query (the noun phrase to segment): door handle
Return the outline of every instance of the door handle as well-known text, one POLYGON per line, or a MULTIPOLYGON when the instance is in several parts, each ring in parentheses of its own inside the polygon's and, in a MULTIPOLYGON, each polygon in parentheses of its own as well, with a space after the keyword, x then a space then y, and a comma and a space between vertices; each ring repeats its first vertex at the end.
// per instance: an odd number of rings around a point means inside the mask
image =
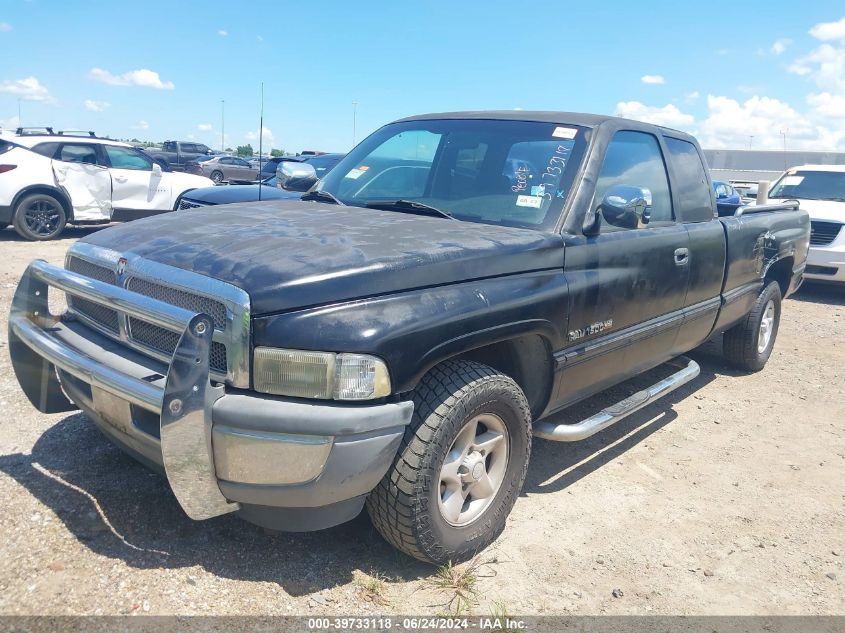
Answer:
POLYGON ((679 248, 674 251, 674 258, 675 264, 679 266, 686 265, 689 261, 689 248, 679 248))
POLYGON ((127 182, 128 178, 127 177, 117 176, 113 179, 115 179, 115 181, 119 183, 123 183, 127 182))

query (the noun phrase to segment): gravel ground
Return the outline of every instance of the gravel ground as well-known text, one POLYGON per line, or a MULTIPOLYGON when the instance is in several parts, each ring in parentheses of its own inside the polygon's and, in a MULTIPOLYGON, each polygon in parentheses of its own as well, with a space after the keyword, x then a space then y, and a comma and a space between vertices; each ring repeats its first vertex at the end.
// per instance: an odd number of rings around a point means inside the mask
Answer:
MULTIPOLYGON (((702 374, 686 387, 585 442, 571 445, 536 440, 526 485, 502 537, 472 564, 459 567, 472 614, 782 614, 844 614, 845 602, 845 288, 808 287, 786 302, 774 355, 764 371, 750 376, 735 372, 709 351, 695 352, 702 374)), ((458 607, 454 589, 441 588, 437 571, 397 553, 382 541, 364 514, 346 525, 313 534, 271 534, 231 516, 194 523, 182 513, 164 481, 109 444, 81 414, 43 415, 33 409, 18 388, 7 355, 6 320, 16 281, 34 257, 61 264, 67 246, 90 230, 71 229, 63 240, 41 244, 20 241, 11 230, 0 231, 0 410, 3 414, 0 442, 0 492, 5 503, 0 519, 0 614, 438 614, 458 607)), ((649 382, 642 377, 582 406, 594 409, 649 382)))

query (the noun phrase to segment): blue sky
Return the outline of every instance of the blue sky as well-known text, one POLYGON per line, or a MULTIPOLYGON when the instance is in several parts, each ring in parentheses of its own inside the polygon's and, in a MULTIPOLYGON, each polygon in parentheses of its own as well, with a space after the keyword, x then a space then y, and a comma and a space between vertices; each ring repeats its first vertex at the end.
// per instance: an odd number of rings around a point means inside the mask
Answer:
POLYGON ((353 141, 353 101, 357 101, 357 140, 388 121, 411 114, 462 109, 551 109, 616 114, 658 122, 697 133, 707 147, 781 147, 785 131, 789 148, 845 149, 845 7, 840 0, 788 3, 714 1, 702 12, 700 2, 597 3, 469 1, 261 2, 3 0, 0 6, 0 126, 16 126, 19 98, 23 124, 94 130, 102 134, 153 140, 192 138, 220 147, 221 99, 225 101, 226 145, 257 144, 260 83, 265 85, 265 139, 275 148, 346 151, 353 141))

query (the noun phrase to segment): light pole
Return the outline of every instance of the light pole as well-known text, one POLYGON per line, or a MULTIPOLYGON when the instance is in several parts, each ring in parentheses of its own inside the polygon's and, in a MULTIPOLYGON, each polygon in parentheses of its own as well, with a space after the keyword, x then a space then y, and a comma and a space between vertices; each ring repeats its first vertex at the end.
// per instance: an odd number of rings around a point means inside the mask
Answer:
POLYGON ((355 147, 356 143, 356 128, 357 110, 357 106, 358 102, 353 100, 352 104, 353 106, 353 138, 352 147, 355 147))
POLYGON ((787 167, 786 144, 786 139, 789 128, 784 129, 786 130, 781 130, 780 133, 783 138, 783 153, 784 169, 788 168, 787 167))
POLYGON ((749 138, 749 150, 753 149, 752 148, 754 135, 750 135, 749 138))
POLYGON ((21 99, 19 98, 17 99, 18 111, 18 127, 22 127, 21 108, 21 99))
POLYGON ((225 100, 221 100, 221 152, 225 151, 225 100))

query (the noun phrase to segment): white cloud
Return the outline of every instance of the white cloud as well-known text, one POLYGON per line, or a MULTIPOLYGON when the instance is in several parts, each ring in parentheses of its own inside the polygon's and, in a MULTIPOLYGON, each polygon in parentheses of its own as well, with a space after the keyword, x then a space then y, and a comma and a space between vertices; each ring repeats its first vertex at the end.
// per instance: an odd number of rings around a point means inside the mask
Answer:
POLYGON ((681 112, 675 105, 671 104, 661 107, 648 106, 638 101, 618 102, 614 115, 622 117, 674 128, 686 128, 694 123, 694 119, 692 115, 681 112))
POLYGON ((212 130, 212 125, 210 124, 198 124, 197 127, 198 130, 206 132, 212 130))
POLYGON ((4 22, 0 22, 0 32, 6 32, 11 31, 13 27, 8 23, 4 22))
POLYGON ((792 40, 787 38, 782 38, 775 41, 772 45, 769 51, 774 55, 780 56, 792 42, 792 40))
POLYGON ((105 70, 98 68, 92 68, 87 75, 89 79, 114 86, 133 86, 144 87, 162 90, 172 90, 176 87, 171 81, 163 82, 160 77, 159 73, 148 69, 141 69, 128 71, 120 75, 115 75, 105 70))
POLYGON ((7 119, 0 119, 0 130, 13 130, 20 126, 20 120, 17 116, 13 116, 7 119))
POLYGON ((720 56, 724 56, 729 54, 729 49, 725 48, 721 48, 714 51, 716 55, 720 56))
POLYGON ((47 88, 41 84, 37 78, 31 76, 26 78, 13 81, 5 80, 0 85, 0 93, 6 93, 11 94, 23 100, 46 102, 51 101, 51 97, 47 88))
POLYGON ((845 40, 845 16, 839 20, 835 22, 819 23, 813 26, 809 32, 811 36, 822 41, 841 40, 845 40))
POLYGON ((217 34, 222 37, 224 37, 228 36, 228 32, 225 30, 221 30, 223 29, 219 30, 218 30, 217 34))
POLYGON ((687 103, 693 103, 699 99, 700 95, 699 91, 692 91, 684 95, 684 101, 687 103))
POLYGON ((95 112, 102 112, 111 105, 109 102, 92 100, 84 100, 84 106, 87 110, 95 112))
MULTIPOLYGON (((265 148, 269 148, 273 146, 274 140, 274 136, 272 130, 266 127, 263 127, 262 132, 263 144, 265 148)), ((258 132, 257 130, 246 133, 245 139, 251 143, 259 140, 258 132)))
POLYGON ((133 127, 133 129, 143 130, 147 130, 149 128, 149 124, 147 121, 143 120, 139 120, 133 127))
POLYGON ((841 95, 835 95, 825 92, 817 94, 811 94, 807 96, 806 100, 813 110, 813 113, 821 117, 833 119, 845 119, 845 96, 841 95))
POLYGON ((666 79, 661 75, 645 75, 641 77, 641 82, 645 84, 657 85, 664 84, 666 79))

